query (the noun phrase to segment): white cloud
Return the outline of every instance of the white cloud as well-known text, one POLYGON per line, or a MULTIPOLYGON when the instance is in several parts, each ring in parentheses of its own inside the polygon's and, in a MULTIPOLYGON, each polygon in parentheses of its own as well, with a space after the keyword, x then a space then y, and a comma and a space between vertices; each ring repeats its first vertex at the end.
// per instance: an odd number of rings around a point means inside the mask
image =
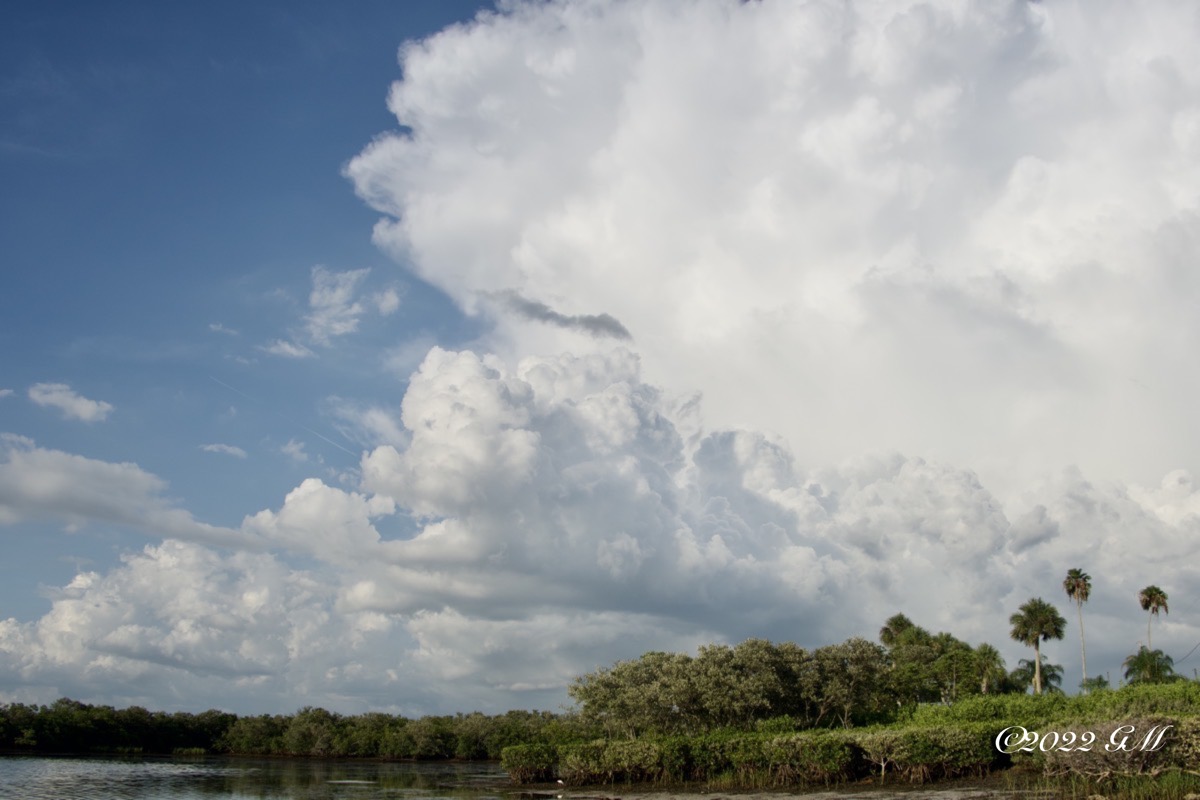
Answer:
MULTIPOLYGON (((326 680, 322 672, 336 664, 344 667, 356 661, 361 644, 352 639, 363 628, 355 618, 338 617, 336 628, 330 625, 330 590, 317 576, 285 567, 269 554, 223 556, 192 543, 164 542, 123 558, 124 563, 107 574, 81 573, 55 597, 51 611, 34 623, 0 622, 0 658, 7 674, 19 674, 72 698, 115 692, 158 708, 169 695, 221 695, 242 708, 286 707, 285 692, 299 689, 319 693, 326 680)), ((366 633, 376 639, 377 653, 387 630, 366 633)), ((382 664, 371 664, 373 674, 383 674, 382 664)), ((388 702, 379 692, 372 700, 388 702)))
POLYGON ((366 404, 335 396, 327 399, 324 405, 327 414, 333 417, 335 427, 346 439, 364 447, 374 447, 380 444, 401 445, 408 441, 408 436, 398 421, 394 410, 374 405, 366 404))
MULTIPOLYGON (((1008 498, 1049 469, 1074 463, 1103 478, 1151 482, 1173 468, 1200 469, 1192 406, 1200 378, 1184 365, 1200 337, 1200 282, 1188 261, 1200 239, 1197 90, 1199 19, 1188 9, 1167 2, 1078 8, 1021 1, 965 6, 958 2, 817 4, 651 1, 643 3, 523 3, 409 46, 388 104, 409 132, 381 136, 347 167, 360 195, 385 214, 375 240, 473 314, 486 308, 480 299, 508 292, 543 301, 565 318, 606 313, 630 331, 651 380, 679 393, 701 389, 714 423, 780 432, 810 466, 892 449, 969 466, 1008 498)), ((504 308, 492 347, 510 356, 605 346, 504 308)))
POLYGON ((307 462, 310 458, 305 451, 305 447, 304 443, 290 438, 287 443, 280 448, 281 452, 293 460, 299 463, 307 462))
MULTIPOLYGON (((361 487, 349 492, 310 477, 289 493, 280 506, 248 516, 236 536, 256 551, 220 554, 206 544, 170 542, 150 546, 108 572, 82 572, 39 621, 0 623, 0 656, 10 676, 0 690, 97 696, 139 688, 149 706, 178 695, 274 712, 309 703, 350 711, 390 706, 410 713, 559 706, 571 676, 649 649, 693 649, 703 642, 761 636, 815 646, 857 635, 873 637, 886 617, 901 610, 923 625, 999 646, 1011 662, 1028 655, 1008 639, 1007 618, 1022 601, 1039 594, 1060 605, 1061 577, 1073 565, 1090 571, 1095 587, 1089 609, 1089 665, 1114 670, 1145 633, 1136 591, 1152 581, 1172 592, 1173 614, 1156 627, 1155 642, 1178 654, 1197 640, 1184 589, 1200 578, 1200 493, 1190 473, 1171 473, 1154 489, 1098 486, 1071 469, 1031 488, 1019 502, 1002 503, 971 471, 897 454, 804 471, 784 442, 752 431, 706 430, 696 398, 675 398, 644 381, 631 351, 525 358, 514 366, 496 357, 434 349, 411 380, 399 412, 406 443, 380 445, 363 457, 361 487), (179 598, 164 600, 167 585, 189 587, 179 598)), ((0 514, 130 519, 148 530, 163 511, 162 482, 130 465, 110 465, 35 448, 29 441, 9 436, 10 461, 0 467, 0 483, 20 499, 0 498, 0 514)), ((1073 675, 1077 669, 1075 645, 1054 643, 1046 649, 1073 675)))
POLYGON ((401 291, 396 287, 389 287, 369 295, 363 295, 362 286, 371 271, 367 268, 344 271, 332 271, 317 265, 311 271, 312 286, 308 303, 309 311, 304 317, 303 331, 292 331, 290 340, 279 339, 259 348, 275 355, 293 358, 302 358, 315 355, 312 350, 298 341, 303 340, 313 345, 329 346, 335 338, 356 332, 364 315, 373 310, 385 317, 395 312, 401 303, 401 291))
POLYGON ((390 287, 386 290, 372 294, 372 301, 379 313, 384 316, 388 316, 393 313, 399 308, 401 301, 401 294, 395 287, 390 287))
POLYGON ((241 334, 238 330, 227 327, 221 323, 217 322, 218 323, 210 323, 208 329, 213 332, 224 334, 230 336, 237 336, 241 334))
POLYGON ((67 419, 75 419, 87 422, 104 421, 115 408, 107 402, 88 399, 76 393, 67 384, 57 383, 38 383, 30 387, 27 394, 33 402, 44 407, 53 407, 59 409, 67 419))
POLYGON ((259 349, 269 354, 294 359, 299 359, 311 357, 314 355, 313 351, 302 345, 287 340, 277 339, 264 346, 259 346, 259 349))
POLYGON ((158 536, 167 536, 226 546, 255 547, 253 540, 242 533, 200 522, 162 496, 168 486, 163 480, 131 463, 112 463, 36 446, 32 440, 6 435, 0 439, 0 524, 14 524, 27 519, 49 519, 79 526, 92 522, 121 524, 158 536))
POLYGON ((388 349, 383 352, 382 362, 385 369, 396 377, 405 380, 420 366, 425 356, 433 347, 437 346, 437 340, 430 335, 425 334, 388 349))
POLYGON ((206 452, 217 453, 229 455, 242 459, 247 457, 246 451, 239 447, 225 444, 215 443, 211 444, 200 445, 200 449, 206 452))
POLYGON ((14 395, 14 390, 5 388, 0 390, 0 399, 1 399, 14 395))
POLYGON ((369 273, 369 268, 340 272, 332 272, 319 266, 312 269, 313 287, 309 298, 310 312, 305 318, 307 333, 314 342, 327 345, 332 338, 355 332, 358 328, 360 318, 366 311, 366 307, 356 298, 360 285, 369 273))

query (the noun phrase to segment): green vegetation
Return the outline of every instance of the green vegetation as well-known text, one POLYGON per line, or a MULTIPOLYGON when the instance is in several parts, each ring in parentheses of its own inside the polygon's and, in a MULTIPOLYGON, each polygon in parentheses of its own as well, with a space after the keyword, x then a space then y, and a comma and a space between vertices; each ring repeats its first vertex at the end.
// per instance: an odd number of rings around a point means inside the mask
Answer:
POLYGON ((1136 797, 1151 776, 1190 787, 1192 783, 1178 778, 1200 758, 1200 683, 1183 681, 1171 684, 1143 684, 1071 697, 1061 694, 978 694, 951 704, 923 704, 895 715, 889 724, 851 728, 818 728, 780 733, 797 722, 794 717, 762 721, 754 731, 716 730, 689 736, 646 733, 634 738, 601 738, 559 746, 519 745, 504 749, 502 762, 516 783, 543 782, 556 777, 569 785, 630 783, 671 784, 696 781, 714 789, 752 789, 833 784, 854 780, 915 783, 962 777, 980 777, 1013 764, 1026 781, 1044 780, 1071 786, 1084 777, 1095 795, 1097 782, 1131 786, 1136 797), (997 734, 1014 723, 1051 737, 1049 752, 1033 746, 1032 752, 1002 752, 995 746, 997 734), (1075 740, 1088 731, 1099 743, 1088 752, 1055 750, 1069 731, 1075 740), (1142 739, 1155 730, 1167 730, 1158 749, 1139 748, 1142 739), (1128 738, 1128 749, 1111 751, 1102 746, 1114 738, 1128 738))
POLYGON ((48 706, 35 706, 16 703, 0 707, 0 749, 49 753, 74 753, 97 752, 132 754, 137 753, 171 753, 177 750, 213 752, 214 744, 237 719, 234 715, 212 710, 197 714, 152 712, 137 706, 119 710, 106 706, 92 706, 68 699, 61 699, 48 706))
POLYGON ((1183 679, 1173 671, 1174 660, 1160 650, 1149 650, 1145 647, 1140 647, 1138 652, 1127 657, 1123 663, 1125 670, 1125 678, 1130 684, 1141 683, 1167 683, 1183 679))
POLYGON ((502 749, 515 743, 551 745, 584 740, 599 735, 599 730, 582 726, 576 716, 515 710, 495 717, 476 713, 411 719, 379 713, 345 716, 308 706, 291 715, 238 716, 213 710, 199 714, 151 712, 139 707, 118 710, 108 706, 94 706, 63 698, 48 706, 13 704, 0 707, 0 751, 44 753, 88 753, 196 755, 214 753, 344 758, 500 760, 502 749))

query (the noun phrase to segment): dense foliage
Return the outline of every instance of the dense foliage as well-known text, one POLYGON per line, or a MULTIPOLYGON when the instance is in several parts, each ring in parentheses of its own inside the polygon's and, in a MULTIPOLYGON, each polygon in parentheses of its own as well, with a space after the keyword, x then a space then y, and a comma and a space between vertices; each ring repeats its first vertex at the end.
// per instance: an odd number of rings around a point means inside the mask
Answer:
POLYGON ((476 713, 411 719, 379 713, 345 716, 308 706, 291 715, 238 716, 213 710, 198 714, 151 712, 139 707, 117 709, 62 699, 48 706, 13 704, 0 707, 0 750, 47 753, 158 753, 197 752, 328 757, 370 757, 428 759, 499 759, 504 747, 520 743, 556 744, 595 736, 598 731, 582 726, 576 717, 545 712, 512 711, 495 717, 476 713))
MULTIPOLYGON (((1007 671, 998 650, 987 643, 974 647, 945 632, 932 634, 899 613, 888 620, 879 634, 883 646, 858 638, 808 651, 794 644, 751 639, 736 646, 712 645, 701 648, 695 657, 677 653, 654 652, 578 677, 569 690, 585 721, 597 724, 610 737, 634 738, 645 735, 694 735, 725 729, 749 731, 770 721, 783 732, 822 727, 849 727, 891 720, 922 703, 951 703, 970 696, 1024 691, 1034 682, 1035 668, 1007 671)), ((1043 663, 1040 668, 1050 676, 1061 675, 1061 668, 1043 663)))
POLYGON ((68 699, 61 699, 48 706, 36 706, 17 703, 0 707, 0 748, 8 750, 27 750, 41 752, 165 752, 200 748, 209 749, 237 719, 232 714, 211 710, 199 714, 152 712, 137 706, 117 710, 109 706, 92 706, 68 699))

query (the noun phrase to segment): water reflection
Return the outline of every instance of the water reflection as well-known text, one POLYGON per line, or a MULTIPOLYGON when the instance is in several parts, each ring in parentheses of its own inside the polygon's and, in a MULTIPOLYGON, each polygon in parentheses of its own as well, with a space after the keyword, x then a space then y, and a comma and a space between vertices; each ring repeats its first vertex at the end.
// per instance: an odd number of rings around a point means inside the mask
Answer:
POLYGON ((506 783, 508 777, 494 764, 438 764, 380 763, 206 758, 188 760, 42 758, 0 757, 0 797, 38 800, 184 800, 195 798, 290 798, 306 800, 348 800, 352 798, 446 798, 450 800, 499 800, 498 788, 506 783))

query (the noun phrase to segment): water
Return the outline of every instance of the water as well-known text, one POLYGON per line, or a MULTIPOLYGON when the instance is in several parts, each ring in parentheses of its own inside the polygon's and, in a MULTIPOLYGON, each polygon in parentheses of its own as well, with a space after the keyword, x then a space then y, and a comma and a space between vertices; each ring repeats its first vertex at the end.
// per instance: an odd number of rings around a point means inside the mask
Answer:
POLYGON ((403 800, 499 800, 508 776, 494 763, 455 764, 347 762, 300 760, 233 759, 216 757, 175 759, 44 758, 0 756, 0 798, 7 800, 196 800, 203 798, 326 800, 369 800, 373 798, 399 798, 403 800))

